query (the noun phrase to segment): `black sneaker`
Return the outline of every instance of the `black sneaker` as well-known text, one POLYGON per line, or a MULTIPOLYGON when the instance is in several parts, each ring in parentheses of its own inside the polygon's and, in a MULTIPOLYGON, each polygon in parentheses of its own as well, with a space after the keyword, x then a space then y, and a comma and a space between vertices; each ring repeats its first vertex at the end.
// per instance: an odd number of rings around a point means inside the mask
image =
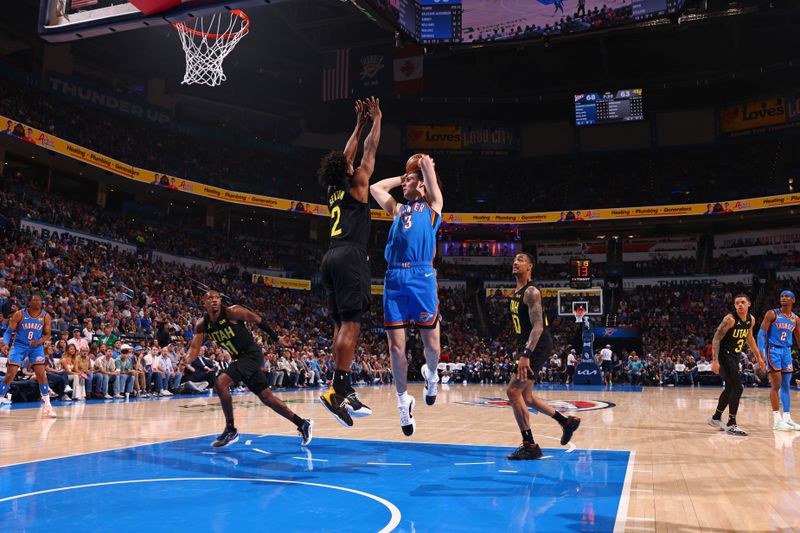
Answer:
POLYGON ((346 409, 353 417, 365 417, 372 414, 372 409, 359 400, 355 391, 351 391, 346 397, 347 402, 346 409))
POLYGON ((223 432, 211 445, 216 448, 221 448, 226 447, 235 443, 239 441, 239 436, 236 428, 226 428, 223 432))
POLYGON ((571 439, 573 434, 578 428, 581 421, 579 417, 569 416, 562 426, 562 436, 560 442, 562 446, 568 444, 571 439))
POLYGON ((507 456, 507 459, 512 460, 534 460, 539 459, 544 455, 538 444, 532 443, 527 443, 523 442, 514 452, 507 456))
POLYGON ((312 440, 313 436, 313 430, 314 422, 309 419, 305 419, 302 425, 298 427, 298 431, 302 439, 301 446, 305 446, 309 445, 312 440))
POLYGON ((725 432, 729 435, 738 436, 747 436, 747 432, 740 428, 738 425, 734 424, 735 425, 726 426, 725 432))
POLYGON ((353 426, 353 421, 351 416, 347 409, 348 401, 347 397, 337 394, 334 390, 330 389, 320 397, 321 403, 334 417, 341 425, 348 428, 353 426))

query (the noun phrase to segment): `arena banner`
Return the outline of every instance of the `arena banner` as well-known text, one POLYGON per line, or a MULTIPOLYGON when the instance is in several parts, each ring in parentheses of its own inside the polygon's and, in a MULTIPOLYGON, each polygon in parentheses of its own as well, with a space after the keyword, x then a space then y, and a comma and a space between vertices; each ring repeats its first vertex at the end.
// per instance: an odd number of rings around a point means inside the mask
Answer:
POLYGON ((172 113, 167 109, 116 93, 111 92, 102 88, 78 79, 51 71, 47 71, 44 84, 45 91, 58 97, 84 105, 89 105, 155 123, 169 123, 172 119, 172 113))
MULTIPOLYGON (((289 211, 303 215, 330 216, 326 205, 233 191, 139 168, 80 146, 40 130, 28 127, 12 119, 0 115, 0 121, 13 130, 22 128, 24 135, 22 139, 54 152, 135 181, 153 186, 235 204, 289 211)), ((685 216, 715 216, 754 210, 800 205, 800 193, 788 194, 715 203, 653 206, 531 213, 443 213, 443 222, 453 224, 501 224, 570 223, 597 220, 617 220, 685 216)), ((392 217, 383 211, 375 209, 370 211, 374 220, 392 221, 392 217)))
MULTIPOLYGON (((510 298, 516 290, 515 288, 506 286, 507 287, 487 287, 485 290, 487 298, 501 298, 499 299, 510 298)), ((558 289, 567 287, 538 287, 543 298, 558 298, 558 289)))
POLYGON ((466 123, 450 125, 409 125, 406 129, 406 148, 410 150, 424 150, 437 151, 468 152, 488 154, 505 154, 517 150, 519 137, 516 130, 512 127, 499 125, 466 123))
POLYGON ((408 125, 406 131, 406 149, 411 150, 450 151, 458 151, 462 150, 462 137, 461 126, 457 125, 445 125, 441 126, 423 125, 408 125))
POLYGON ((787 117, 785 99, 781 96, 771 96, 737 103, 723 108, 720 112, 720 124, 722 133, 727 134, 770 126, 785 124, 787 117))
POLYGON ((135 253, 137 249, 136 246, 123 242, 105 238, 100 236, 25 218, 20 218, 20 229, 31 232, 36 231, 43 240, 57 240, 69 242, 83 247, 106 246, 116 250, 131 253, 135 253))
POLYGON ((307 280, 290 278, 284 278, 272 276, 267 276, 259 274, 252 274, 252 281, 255 285, 259 283, 271 288, 281 288, 299 290, 311 290, 311 281, 307 280))
POLYGON ((623 283, 623 289, 633 289, 637 287, 665 287, 676 285, 714 285, 736 283, 744 284, 752 282, 752 272, 745 274, 736 274, 712 276, 705 275, 701 276, 650 277, 648 278, 624 278, 623 283))

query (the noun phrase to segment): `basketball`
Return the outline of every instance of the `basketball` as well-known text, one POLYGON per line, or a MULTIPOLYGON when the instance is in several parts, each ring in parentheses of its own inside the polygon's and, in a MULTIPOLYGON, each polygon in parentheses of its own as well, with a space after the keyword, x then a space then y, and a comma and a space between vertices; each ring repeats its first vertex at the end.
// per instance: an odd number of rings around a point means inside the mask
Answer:
POLYGON ((414 172, 419 171, 420 167, 419 162, 422 156, 427 154, 418 153, 411 156, 407 161, 405 167, 406 174, 414 172))

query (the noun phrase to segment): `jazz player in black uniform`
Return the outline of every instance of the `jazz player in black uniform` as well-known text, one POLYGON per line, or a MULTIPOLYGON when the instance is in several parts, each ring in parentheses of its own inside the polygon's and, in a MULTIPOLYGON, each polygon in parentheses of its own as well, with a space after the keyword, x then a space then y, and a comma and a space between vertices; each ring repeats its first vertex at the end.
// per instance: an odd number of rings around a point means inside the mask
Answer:
POLYGON ((313 421, 299 417, 269 390, 266 376, 262 370, 264 359, 262 350, 254 340, 245 324, 247 322, 255 324, 269 335, 273 341, 279 342, 278 335, 262 316, 239 305, 223 307, 220 292, 209 290, 204 297, 205 315, 196 324, 186 363, 191 364, 199 355, 204 340, 207 335, 231 355, 233 362, 217 378, 213 388, 219 397, 226 422, 225 430, 213 443, 213 447, 225 447, 238 441, 238 433, 234 425, 233 408, 230 387, 233 383, 242 382, 267 406, 296 425, 304 447, 312 441, 313 421))
POLYGON ((743 388, 740 377, 739 364, 740 355, 746 342, 757 358, 758 364, 762 371, 766 371, 766 365, 753 334, 755 319, 749 312, 751 304, 749 297, 743 294, 735 295, 734 302, 735 313, 730 313, 725 316, 715 332, 712 342, 713 359, 712 364, 712 372, 720 374, 726 386, 720 395, 717 408, 714 414, 708 421, 711 426, 726 431, 727 435, 746 436, 746 432, 737 425, 736 419, 739 403, 743 388), (721 417, 726 408, 730 409, 727 424, 722 423, 721 417))
POLYGON ((515 256, 512 267, 512 273, 516 280, 516 289, 510 300, 510 310, 513 328, 519 342, 517 352, 518 362, 517 369, 508 386, 507 392, 523 441, 519 448, 507 457, 513 460, 529 460, 542 458, 542 452, 539 445, 535 443, 530 426, 528 407, 532 407, 556 420, 562 427, 561 445, 566 445, 580 425, 580 419, 573 416, 566 417, 543 400, 533 395, 534 378, 552 352, 553 342, 543 310, 541 292, 533 285, 532 276, 535 261, 531 255, 523 252, 515 256))
POLYGON ((328 297, 330 315, 334 323, 333 341, 334 375, 331 388, 320 397, 321 402, 344 427, 353 427, 352 416, 368 416, 372 410, 360 401, 351 384, 350 370, 360 332, 362 315, 369 310, 371 295, 371 275, 367 251, 371 222, 369 203, 369 181, 374 169, 376 153, 380 138, 382 116, 378 99, 372 97, 363 102, 357 101, 355 105, 357 124, 343 152, 333 151, 323 158, 318 174, 320 183, 326 188, 330 213, 330 246, 321 263, 321 273, 328 297), (353 168, 362 129, 369 118, 373 123, 364 143, 364 151, 359 167, 353 168))

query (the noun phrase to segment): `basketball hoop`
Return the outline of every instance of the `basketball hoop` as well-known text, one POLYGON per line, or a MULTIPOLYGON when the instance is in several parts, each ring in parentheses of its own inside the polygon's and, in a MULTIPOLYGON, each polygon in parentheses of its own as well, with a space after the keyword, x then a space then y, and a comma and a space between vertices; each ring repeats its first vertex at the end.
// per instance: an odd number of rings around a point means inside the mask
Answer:
POLYGON ((586 315, 587 311, 583 308, 579 307, 575 309, 574 308, 573 313, 575 317, 575 321, 576 323, 580 323, 582 322, 585 315, 586 315))
POLYGON ((243 36, 248 33, 250 23, 249 18, 242 10, 233 10, 228 14, 227 29, 223 20, 226 14, 222 13, 212 15, 206 26, 203 17, 196 17, 194 23, 191 28, 184 23, 174 23, 173 27, 178 31, 186 58, 186 69, 182 84, 204 84, 210 86, 217 86, 226 80, 222 65, 224 59, 233 49, 243 36))

